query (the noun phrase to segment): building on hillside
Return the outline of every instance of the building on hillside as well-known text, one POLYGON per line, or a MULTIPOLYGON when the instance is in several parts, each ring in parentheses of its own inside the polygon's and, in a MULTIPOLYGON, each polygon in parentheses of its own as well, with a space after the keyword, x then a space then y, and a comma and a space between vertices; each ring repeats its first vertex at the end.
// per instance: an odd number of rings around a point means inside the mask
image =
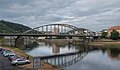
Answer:
POLYGON ((84 33, 87 37, 88 35, 91 36, 95 36, 95 32, 93 31, 91 31, 87 29, 84 31, 84 33))
POLYGON ((103 30, 96 32, 96 36, 102 36, 102 33, 105 32, 107 33, 108 31, 108 29, 103 29, 103 30))
POLYGON ((115 31, 119 32, 120 35, 120 26, 114 26, 108 29, 108 37, 111 36, 111 32, 114 30, 117 30, 115 31))
POLYGON ((69 31, 68 33, 70 34, 83 35, 84 35, 84 31, 87 29, 81 28, 77 29, 74 29, 69 31))

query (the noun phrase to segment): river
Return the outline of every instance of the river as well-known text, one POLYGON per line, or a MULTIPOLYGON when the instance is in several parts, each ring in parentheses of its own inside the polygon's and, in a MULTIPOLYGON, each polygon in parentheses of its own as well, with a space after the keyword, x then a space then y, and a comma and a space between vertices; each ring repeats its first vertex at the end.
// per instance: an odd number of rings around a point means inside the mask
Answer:
MULTIPOLYGON (((69 66, 63 68, 61 69, 68 70, 120 70, 120 49, 114 49, 116 48, 108 49, 103 49, 97 48, 99 49, 92 50, 89 52, 88 52, 87 56, 86 56, 81 60, 69 66)), ((67 53, 74 52, 79 50, 85 46, 78 46, 66 44, 67 45, 60 44, 62 45, 58 44, 60 45, 52 43, 50 44, 51 43, 47 43, 39 42, 37 46, 33 48, 28 48, 26 51, 26 53, 32 56, 42 56, 51 55, 67 53)))

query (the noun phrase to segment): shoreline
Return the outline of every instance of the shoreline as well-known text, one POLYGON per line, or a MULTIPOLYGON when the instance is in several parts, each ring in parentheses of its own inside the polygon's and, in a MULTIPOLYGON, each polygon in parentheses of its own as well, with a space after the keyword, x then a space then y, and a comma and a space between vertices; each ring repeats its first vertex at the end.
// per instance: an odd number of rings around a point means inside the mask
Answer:
POLYGON ((105 48, 120 48, 120 42, 91 42, 93 43, 89 43, 88 46, 91 46, 92 48, 92 46, 105 48))

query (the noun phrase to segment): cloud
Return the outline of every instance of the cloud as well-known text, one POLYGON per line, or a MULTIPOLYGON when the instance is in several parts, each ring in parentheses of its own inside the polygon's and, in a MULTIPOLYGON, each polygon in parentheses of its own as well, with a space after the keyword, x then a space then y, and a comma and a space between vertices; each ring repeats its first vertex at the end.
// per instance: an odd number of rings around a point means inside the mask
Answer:
POLYGON ((29 25, 31 27, 35 27, 40 26, 46 24, 59 23, 64 24, 62 23, 66 23, 74 25, 78 27, 82 27, 87 28, 93 30, 100 30, 104 28, 108 28, 115 25, 119 25, 120 19, 119 21, 120 15, 120 0, 0 0, 0 19, 16 22, 26 25, 29 25))

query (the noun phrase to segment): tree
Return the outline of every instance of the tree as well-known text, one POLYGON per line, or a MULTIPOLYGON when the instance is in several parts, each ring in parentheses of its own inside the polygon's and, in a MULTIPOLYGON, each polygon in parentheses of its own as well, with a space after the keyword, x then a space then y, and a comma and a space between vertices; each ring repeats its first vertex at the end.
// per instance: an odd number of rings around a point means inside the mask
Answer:
POLYGON ((111 33, 111 34, 110 38, 114 40, 120 39, 119 38, 119 32, 118 32, 115 30, 114 29, 111 33))
POLYGON ((109 34, 107 32, 103 32, 102 34, 102 38, 107 38, 107 34, 109 34))

